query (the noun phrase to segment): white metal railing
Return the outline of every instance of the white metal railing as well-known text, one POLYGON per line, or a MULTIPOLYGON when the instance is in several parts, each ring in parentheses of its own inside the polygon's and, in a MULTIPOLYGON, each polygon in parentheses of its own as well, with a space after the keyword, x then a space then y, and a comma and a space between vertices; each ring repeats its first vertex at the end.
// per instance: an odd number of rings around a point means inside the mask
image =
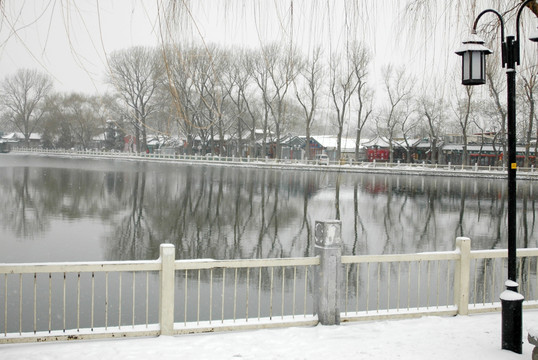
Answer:
MULTIPOLYGON (((315 160, 299 159, 252 158, 194 155, 175 155, 171 154, 116 152, 96 150, 74 150, 27 148, 14 148, 13 152, 27 152, 66 156, 84 156, 110 158, 166 161, 181 162, 201 162, 217 164, 232 164, 244 166, 264 166, 295 169, 300 168, 307 169, 367 172, 380 172, 389 171, 393 173, 403 172, 408 173, 418 172, 433 175, 437 174, 444 176, 448 173, 457 176, 467 176, 481 174, 492 176, 505 177, 507 172, 505 165, 499 166, 458 165, 446 164, 428 164, 424 162, 414 163, 366 162, 349 159, 337 161, 330 161, 329 165, 318 165, 315 160)), ((538 179, 538 173, 533 166, 528 168, 518 167, 518 177, 523 177, 529 179, 538 179)))
MULTIPOLYGON (((388 255, 342 256, 342 262, 345 266, 345 285, 342 317, 347 321, 363 320, 384 317, 409 317, 417 314, 444 315, 499 311, 501 307, 499 296, 505 288, 508 255, 507 250, 470 250, 470 240, 458 237, 456 250, 447 252, 388 255)), ((517 249, 517 260, 519 291, 524 297, 523 308, 538 308, 538 249, 517 249)))
POLYGON ((446 252, 392 255, 342 256, 342 262, 345 266, 345 283, 343 317, 349 321, 369 319, 385 316, 414 316, 419 312, 435 315, 446 314, 454 314, 458 312, 451 289, 455 281, 455 268, 459 265, 460 255, 457 251, 446 252))
MULTIPOLYGON (((337 273, 341 268, 344 274, 335 286, 339 299, 336 310, 344 322, 371 319, 411 317, 421 315, 451 315, 500 310, 499 294, 505 289, 507 250, 470 250, 470 239, 458 237, 455 251, 429 253, 386 255, 342 256, 333 269, 321 268, 320 257, 300 258, 238 260, 175 260, 175 247, 169 244, 162 244, 159 259, 150 261, 18 264, 0 264, 0 303, 3 307, 0 317, 0 343, 113 337, 169 335, 200 332, 317 324, 316 305, 320 296, 315 278, 322 272, 337 273)), ((518 249, 517 254, 520 291, 525 298, 523 307, 538 308, 538 249, 518 249)))
POLYGON ((127 336, 157 335, 159 330, 150 324, 150 312, 157 309, 150 309, 150 304, 156 302, 150 288, 150 276, 154 277, 161 268, 160 261, 135 261, 131 262, 11 264, 0 264, 0 274, 3 274, 3 289, 0 293, 3 305, 2 328, 3 337, 0 342, 35 341, 48 337, 65 338, 101 337, 105 334, 112 336, 120 335, 127 336), (130 289, 130 311, 121 313, 126 303, 122 299, 127 283, 130 289), (142 301, 142 313, 136 313, 137 299, 142 301), (110 300, 115 290, 117 303, 114 307, 110 300), (135 321, 136 315, 140 316, 145 321, 135 321), (125 328, 130 324, 130 329, 125 328))
MULTIPOLYGON (((469 312, 474 312, 493 311, 500 310, 500 305, 499 295, 505 288, 504 282, 506 281, 508 251, 504 249, 502 250, 482 250, 470 252, 470 291, 471 291, 469 312)), ((523 295, 525 299, 523 303, 523 308, 538 308, 538 249, 517 249, 517 271, 519 288, 519 292, 523 295)))
POLYGON ((313 316, 311 282, 314 272, 311 268, 319 264, 319 258, 305 258, 260 259, 246 260, 219 260, 177 261, 175 266, 177 283, 176 294, 180 292, 179 301, 180 308, 175 313, 175 324, 174 333, 213 331, 215 329, 268 327, 289 322, 293 323, 316 324, 318 320, 313 316))
POLYGON ((318 319, 313 315, 311 289, 312 267, 320 263, 318 258, 302 258, 247 260, 207 260, 175 261, 173 245, 163 244, 160 259, 152 261, 24 264, 0 264, 0 277, 4 277, 0 293, 3 310, 0 319, 2 333, 0 343, 135 336, 149 336, 233 329, 261 328, 288 325, 316 325, 318 319))

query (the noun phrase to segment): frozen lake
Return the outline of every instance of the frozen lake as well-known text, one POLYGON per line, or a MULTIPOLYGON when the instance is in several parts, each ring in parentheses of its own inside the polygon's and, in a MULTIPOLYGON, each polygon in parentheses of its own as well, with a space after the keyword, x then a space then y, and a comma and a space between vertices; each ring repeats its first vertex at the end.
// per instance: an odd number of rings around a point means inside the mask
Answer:
MULTIPOLYGON (((1 154, 0 159, 0 220, 2 228, 0 262, 94 261, 101 260, 154 259, 158 257, 159 245, 165 242, 174 243, 179 259, 213 258, 217 259, 313 256, 313 227, 316 220, 340 218, 343 224, 344 254, 377 254, 453 250, 456 236, 471 237, 473 249, 506 248, 506 180, 488 179, 332 173, 328 172, 245 169, 201 165, 197 166, 113 160, 69 159, 16 154, 1 154)), ((518 180, 518 247, 537 247, 535 203, 538 197, 537 183, 518 180)))

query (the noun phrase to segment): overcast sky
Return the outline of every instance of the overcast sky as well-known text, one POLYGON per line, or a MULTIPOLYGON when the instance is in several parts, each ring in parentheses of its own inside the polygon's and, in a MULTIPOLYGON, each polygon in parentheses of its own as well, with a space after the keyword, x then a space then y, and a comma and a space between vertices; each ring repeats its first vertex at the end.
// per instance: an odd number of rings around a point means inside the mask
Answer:
MULTIPOLYGON (((129 0, 70 0, 30 1, 5 0, 0 26, 0 79, 20 68, 36 68, 53 76, 57 91, 103 92, 106 69, 106 55, 115 50, 137 45, 159 45, 162 40, 215 42, 226 45, 255 47, 271 41, 292 41, 306 53, 318 44, 323 46, 326 54, 340 50, 355 37, 367 45, 373 53, 372 72, 379 77, 382 67, 389 63, 406 66, 411 71, 415 72, 420 79, 431 78, 437 72, 446 77, 459 76, 459 58, 453 53, 464 33, 468 33, 467 19, 455 18, 447 8, 431 6, 432 1, 416 2, 430 5, 416 12, 419 16, 418 21, 405 11, 406 1, 387 1, 267 0, 252 0, 192 1, 189 10, 179 22, 184 25, 163 35, 160 29, 168 27, 163 16, 169 1, 129 0)), ((190 3, 186 0, 177 3, 190 3)))

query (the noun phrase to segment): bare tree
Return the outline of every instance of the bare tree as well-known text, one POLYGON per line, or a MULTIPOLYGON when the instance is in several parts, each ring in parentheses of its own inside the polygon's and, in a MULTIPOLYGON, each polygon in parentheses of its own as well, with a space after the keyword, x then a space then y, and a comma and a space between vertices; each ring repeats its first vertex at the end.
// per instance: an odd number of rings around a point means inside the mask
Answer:
POLYGON ((134 126, 138 152, 147 150, 147 124, 148 116, 156 109, 153 105, 153 97, 162 79, 163 71, 163 63, 155 49, 139 46, 111 53, 108 60, 109 65, 108 74, 109 77, 108 82, 114 87, 130 110, 130 119, 133 126, 134 126))
POLYGON ((358 82, 356 94, 358 102, 357 109, 356 147, 355 150, 355 160, 359 161, 360 154, 359 156, 361 134, 368 120, 373 112, 373 90, 367 85, 368 75, 368 71, 370 60, 370 55, 366 48, 362 46, 356 46, 355 50, 352 57, 352 61, 354 72, 358 82))
POLYGON ((75 142, 77 146, 84 150, 88 149, 94 136, 98 135, 100 125, 104 125, 104 122, 97 116, 99 115, 95 107, 98 104, 95 104, 96 99, 93 99, 81 94, 73 93, 63 97, 60 111, 62 114, 63 119, 67 121, 71 129, 71 132, 74 137, 75 142))
POLYGON ((264 54, 260 53, 248 58, 246 66, 260 93, 262 101, 261 114, 262 112, 262 129, 263 133, 262 137, 261 156, 264 157, 267 155, 267 139, 270 131, 268 122, 270 114, 270 105, 273 100, 270 93, 269 72, 266 62, 269 61, 268 56, 274 57, 276 55, 266 51, 264 54))
POLYGON ((438 163, 440 154, 438 150, 442 136, 442 133, 445 129, 447 118, 446 112, 447 106, 444 93, 441 85, 439 82, 434 84, 432 88, 424 88, 422 95, 419 100, 420 116, 424 119, 430 141, 430 145, 431 163, 438 163))
MULTIPOLYGON (((503 77, 499 66, 493 61, 487 62, 486 71, 486 75, 489 92, 494 104, 493 108, 487 110, 489 111, 494 110, 493 114, 500 124, 500 129, 493 140, 500 139, 502 148, 502 153, 507 155, 506 128, 506 118, 507 120, 506 105, 501 101, 502 93, 506 87, 503 81, 503 77)), ((494 140, 493 144, 494 150, 496 147, 496 143, 494 140)), ((500 163, 500 157, 497 157, 500 163)))
POLYGON ((300 63, 298 59, 294 48, 281 46, 276 44, 273 44, 262 48, 262 51, 271 87, 271 101, 267 102, 272 116, 275 127, 276 143, 276 152, 275 157, 281 159, 281 147, 280 140, 282 131, 286 125, 286 114, 287 110, 286 101, 288 91, 298 73, 300 63))
POLYGON ((415 109, 416 104, 413 104, 412 98, 408 98, 404 100, 402 108, 400 111, 399 129, 403 138, 403 142, 405 143, 406 157, 406 162, 410 163, 412 159, 411 158, 411 145, 409 141, 411 136, 416 132, 420 124, 420 116, 418 116, 416 108, 415 109))
POLYGON ((389 145, 389 163, 394 161, 393 145, 398 125, 406 116, 404 104, 411 98, 415 83, 412 78, 408 76, 403 68, 394 69, 392 65, 387 65, 383 71, 384 75, 383 82, 388 101, 383 111, 383 113, 378 119, 377 124, 378 132, 384 134, 387 138, 389 145))
POLYGON ((198 57, 197 50, 193 48, 179 48, 169 47, 163 52, 166 72, 168 82, 166 85, 169 90, 171 98, 171 112, 177 121, 178 127, 186 138, 185 151, 189 155, 193 153, 193 147, 196 127, 195 120, 198 109, 196 99, 198 98, 195 84, 192 78, 192 68, 198 57))
POLYGON ((248 154, 253 156, 256 143, 255 132, 259 115, 255 113, 254 99, 251 95, 250 89, 252 82, 251 73, 249 69, 249 65, 254 52, 243 50, 233 52, 239 55, 233 58, 236 61, 230 61, 230 66, 225 81, 229 84, 225 87, 229 92, 229 96, 236 109, 237 130, 236 128, 238 147, 235 153, 239 156, 243 156, 242 150, 243 128, 246 128, 249 134, 249 145, 248 154))
POLYGON ((536 115, 535 104, 535 94, 538 88, 538 75, 536 72, 536 65, 519 72, 519 77, 523 82, 520 86, 520 92, 522 100, 522 104, 524 105, 524 112, 527 117, 527 121, 522 123, 526 124, 524 132, 525 144, 525 155, 524 166, 527 167, 530 165, 530 150, 532 137, 535 135, 533 129, 536 115))
POLYGON ((356 46, 346 47, 346 52, 344 55, 332 54, 330 61, 330 75, 329 86, 330 96, 336 111, 336 124, 338 128, 337 139, 337 153, 336 151, 337 161, 341 156, 341 145, 346 116, 351 98, 359 85, 359 81, 355 73, 354 59, 356 46))
MULTIPOLYGON (((474 110, 472 100, 473 92, 474 88, 471 86, 465 86, 463 90, 463 95, 461 98, 456 95, 455 104, 452 104, 452 110, 460 128, 462 133, 463 142, 462 163, 464 165, 469 165, 468 144, 468 133, 469 127, 472 123, 473 113, 474 110)), ((460 91, 456 90, 456 94, 460 91)), ((462 87, 459 85, 458 89, 462 87)))
POLYGON ((319 95, 324 75, 324 69, 321 60, 322 51, 320 47, 318 47, 312 51, 312 57, 300 68, 299 75, 295 82, 295 94, 304 114, 304 120, 306 140, 305 150, 307 159, 311 161, 312 157, 310 149, 310 135, 311 127, 315 118, 315 114, 318 107, 319 95))
POLYGON ((14 75, 8 76, 4 79, 0 89, 0 102, 5 108, 3 118, 15 128, 22 133, 25 139, 26 146, 29 146, 30 137, 38 128, 45 112, 43 104, 45 99, 50 93, 53 87, 52 80, 47 76, 34 70, 20 69, 14 75))

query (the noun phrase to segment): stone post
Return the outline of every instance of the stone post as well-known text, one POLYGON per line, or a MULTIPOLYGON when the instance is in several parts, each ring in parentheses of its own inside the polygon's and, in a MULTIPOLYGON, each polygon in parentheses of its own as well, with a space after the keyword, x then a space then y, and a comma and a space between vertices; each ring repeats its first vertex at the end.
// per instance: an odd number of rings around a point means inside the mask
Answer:
POLYGON ((326 221, 316 221, 315 228, 315 255, 320 257, 320 264, 315 274, 315 292, 314 309, 319 321, 323 325, 338 325, 340 322, 340 284, 342 277, 341 254, 342 241, 341 236, 341 221, 337 220, 330 220, 326 221))
POLYGON ((471 240, 466 237, 458 237, 456 240, 456 249, 460 255, 460 259, 456 264, 455 275, 454 282, 455 280, 454 289, 454 302, 458 309, 458 315, 468 315, 469 294, 470 276, 470 256, 471 240))
POLYGON ((173 244, 160 244, 160 260, 162 265, 160 273, 159 315, 160 333, 162 335, 173 335, 174 315, 174 301, 175 279, 175 248, 173 244))

